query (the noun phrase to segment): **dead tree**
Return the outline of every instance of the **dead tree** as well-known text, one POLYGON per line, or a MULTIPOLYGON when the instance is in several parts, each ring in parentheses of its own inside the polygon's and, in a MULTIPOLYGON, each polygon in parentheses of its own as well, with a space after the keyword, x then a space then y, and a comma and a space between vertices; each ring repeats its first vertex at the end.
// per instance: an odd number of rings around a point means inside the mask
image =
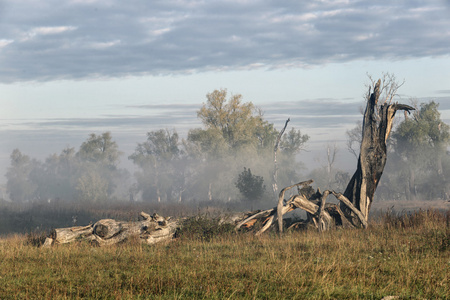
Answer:
POLYGON ((309 217, 309 221, 319 230, 325 230, 333 226, 367 227, 370 208, 374 198, 374 194, 385 167, 387 155, 387 141, 393 125, 394 116, 398 110, 403 110, 409 113, 414 108, 405 104, 391 103, 393 96, 399 86, 392 82, 390 87, 381 86, 381 79, 373 87, 373 91, 369 89, 362 127, 362 141, 356 170, 343 193, 328 190, 311 192, 310 184, 314 181, 310 180, 284 188, 279 194, 277 207, 251 215, 237 224, 236 229, 244 227, 252 227, 259 219, 263 225, 256 233, 260 234, 271 226, 274 220, 278 219, 278 226, 279 232, 283 232, 283 214, 298 208, 305 210, 309 217), (301 188, 298 193, 285 200, 285 193, 294 187, 301 188), (325 202, 330 194, 339 201, 339 205, 325 202), (382 90, 388 91, 388 95, 383 95, 384 103, 378 103, 382 90))

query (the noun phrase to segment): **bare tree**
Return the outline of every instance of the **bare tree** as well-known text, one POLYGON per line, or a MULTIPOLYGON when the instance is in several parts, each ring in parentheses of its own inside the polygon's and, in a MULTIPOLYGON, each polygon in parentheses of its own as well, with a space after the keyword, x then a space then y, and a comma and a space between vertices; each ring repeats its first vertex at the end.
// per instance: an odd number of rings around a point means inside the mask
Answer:
POLYGON ((339 150, 335 142, 333 145, 329 144, 327 146, 327 165, 326 169, 327 173, 327 186, 330 186, 332 182, 332 172, 334 169, 334 165, 336 161, 336 156, 339 150))
POLYGON ((362 136, 361 137, 362 129, 362 122, 358 121, 356 126, 352 129, 346 131, 347 139, 346 143, 347 149, 350 153, 352 153, 357 159, 358 157, 361 144, 362 136))

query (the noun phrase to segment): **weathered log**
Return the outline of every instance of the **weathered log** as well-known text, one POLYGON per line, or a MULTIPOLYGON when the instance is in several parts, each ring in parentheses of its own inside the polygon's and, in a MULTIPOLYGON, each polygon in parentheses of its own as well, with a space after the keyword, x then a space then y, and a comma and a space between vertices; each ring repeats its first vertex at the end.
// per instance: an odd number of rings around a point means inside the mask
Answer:
POLYGON ((79 226, 67 228, 59 228, 52 231, 50 235, 47 239, 52 239, 50 240, 46 240, 45 245, 49 243, 56 243, 61 244, 70 243, 83 238, 88 237, 92 234, 92 224, 87 226, 79 226))
POLYGON ((141 211, 139 221, 133 222, 125 222, 108 219, 100 220, 93 225, 54 229, 45 241, 44 246, 50 246, 56 244, 64 244, 79 241, 88 241, 99 246, 106 246, 120 243, 132 237, 139 237, 141 241, 147 244, 152 244, 163 241, 172 239, 175 232, 179 224, 178 220, 174 220, 160 216, 156 213, 151 216, 141 211))

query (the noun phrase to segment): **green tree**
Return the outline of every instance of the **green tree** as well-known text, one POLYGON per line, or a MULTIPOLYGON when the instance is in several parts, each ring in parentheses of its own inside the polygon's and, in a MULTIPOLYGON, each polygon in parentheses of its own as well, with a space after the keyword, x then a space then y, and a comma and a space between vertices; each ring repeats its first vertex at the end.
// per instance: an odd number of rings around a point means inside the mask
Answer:
POLYGON ((81 144, 79 151, 75 154, 79 161, 78 177, 74 185, 79 194, 79 198, 84 201, 104 201, 113 194, 119 181, 123 180, 122 176, 124 173, 117 168, 119 162, 119 158, 122 153, 118 149, 117 143, 113 141, 110 132, 106 132, 99 135, 92 133, 86 141, 81 144), (87 182, 91 179, 91 183, 87 182))
POLYGON ((447 181, 449 170, 445 168, 449 159, 447 152, 447 148, 450 144, 450 127, 442 121, 438 110, 439 104, 433 101, 426 103, 421 103, 420 108, 414 113, 413 118, 407 118, 399 124, 393 135, 395 139, 395 151, 402 163, 401 171, 406 179, 407 185, 405 189, 409 198, 414 198, 420 192, 427 197, 449 198, 449 189, 447 181))
POLYGON ((236 182, 235 181, 235 186, 239 189, 240 193, 244 196, 247 201, 253 205, 255 201, 261 198, 264 193, 266 188, 263 177, 252 174, 251 170, 244 167, 244 171, 240 173, 236 182))
MULTIPOLYGON (((207 196, 209 200, 238 197, 239 193, 232 184, 234 176, 245 165, 266 178, 272 178, 274 169, 273 160, 274 148, 279 132, 275 129, 273 124, 265 120, 261 111, 250 102, 244 102, 240 94, 228 96, 227 90, 220 89, 206 95, 207 100, 198 112, 198 116, 205 127, 190 130, 185 145, 187 155, 196 160, 197 170, 196 188, 197 198, 201 198, 207 196)), ((304 145, 309 137, 301 134, 300 130, 291 129, 288 133, 283 136, 280 145, 279 164, 281 183, 295 181, 301 166, 296 160, 296 155, 304 145)))
POLYGON ((141 171, 136 174, 139 189, 143 192, 143 198, 148 199, 156 198, 159 203, 164 198, 168 200, 171 199, 174 192, 174 183, 179 176, 176 170, 176 167, 182 153, 179 147, 180 146, 179 137, 176 131, 171 132, 168 130, 160 130, 147 133, 147 140, 143 143, 139 143, 135 151, 129 158, 135 164, 140 167, 141 171))
POLYGON ((94 170, 87 170, 78 178, 76 188, 80 192, 79 196, 81 201, 86 202, 101 203, 107 200, 109 195, 108 190, 109 184, 107 180, 100 174, 94 170))
POLYGON ((111 132, 106 132, 100 135, 92 133, 86 141, 82 143, 78 152, 77 155, 81 160, 91 162, 95 164, 103 165, 112 169, 116 168, 119 162, 119 158, 122 153, 118 150, 118 146, 116 142, 112 140, 111 132))
POLYGON ((207 94, 207 101, 196 114, 201 119, 207 130, 214 131, 209 136, 221 136, 229 149, 236 150, 240 150, 245 146, 256 147, 265 143, 260 139, 275 134, 273 127, 263 120, 261 112, 250 102, 243 103, 241 94, 233 95, 227 100, 227 89, 216 90, 211 93, 207 94))

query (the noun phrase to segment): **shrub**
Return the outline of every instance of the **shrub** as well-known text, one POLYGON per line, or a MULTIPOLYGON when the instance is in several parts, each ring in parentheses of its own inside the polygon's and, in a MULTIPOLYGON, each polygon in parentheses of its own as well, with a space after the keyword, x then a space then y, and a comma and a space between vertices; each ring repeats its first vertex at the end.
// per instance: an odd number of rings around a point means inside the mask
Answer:
POLYGON ((197 215, 199 216, 190 217, 183 220, 181 225, 174 237, 179 238, 192 240, 196 239, 198 240, 211 241, 211 239, 218 237, 222 237, 229 234, 234 233, 234 225, 230 224, 221 223, 219 218, 211 218, 204 215, 197 215))

